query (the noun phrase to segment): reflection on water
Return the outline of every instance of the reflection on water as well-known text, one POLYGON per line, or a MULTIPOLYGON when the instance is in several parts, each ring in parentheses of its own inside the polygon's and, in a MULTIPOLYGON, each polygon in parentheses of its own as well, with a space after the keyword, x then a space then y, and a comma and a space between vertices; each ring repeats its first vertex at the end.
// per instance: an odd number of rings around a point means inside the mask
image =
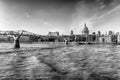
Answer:
MULTIPOLYGON (((120 77, 119 75, 120 71, 120 64, 119 66, 120 60, 120 46, 118 45, 81 45, 79 46, 65 47, 61 48, 41 50, 35 51, 24 51, 24 50, 16 52, 16 49, 14 53, 14 49, 6 48, 6 49, 1 46, 1 50, 5 50, 12 51, 12 53, 2 54, 0 54, 0 78, 2 79, 6 78, 4 79, 40 79, 44 78, 45 79, 49 79, 51 75, 53 75, 57 73, 60 74, 64 71, 69 72, 69 73, 74 71, 83 70, 83 69, 89 72, 93 71, 97 72, 102 73, 101 71, 105 71, 112 74, 108 74, 114 76, 116 76, 115 75, 120 77), (55 69, 56 70, 52 71, 54 67, 55 69)), ((26 49, 30 49, 29 47, 25 48, 26 49)), ((12 45, 10 44, 5 44, 8 45, 12 45)), ((7 47, 6 45, 5 47, 7 47)), ((30 44, 29 45, 30 47, 30 44)), ((24 49, 24 46, 23 47, 24 49)))

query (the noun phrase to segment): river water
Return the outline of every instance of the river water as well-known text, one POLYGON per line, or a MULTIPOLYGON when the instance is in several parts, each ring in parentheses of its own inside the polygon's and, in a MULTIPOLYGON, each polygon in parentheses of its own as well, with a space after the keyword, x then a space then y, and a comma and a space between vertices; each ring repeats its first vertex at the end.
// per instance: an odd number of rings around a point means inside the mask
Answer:
POLYGON ((74 72, 74 73, 80 70, 86 71, 89 73, 93 72, 98 73, 104 76, 110 76, 110 77, 119 79, 120 75, 120 45, 79 45, 67 46, 59 47, 55 45, 55 46, 52 44, 21 44, 21 49, 12 49, 13 44, 11 43, 1 43, 0 46, 0 79, 7 80, 41 80, 52 80, 53 76, 58 74, 62 75, 65 73, 69 73, 67 74, 74 72))

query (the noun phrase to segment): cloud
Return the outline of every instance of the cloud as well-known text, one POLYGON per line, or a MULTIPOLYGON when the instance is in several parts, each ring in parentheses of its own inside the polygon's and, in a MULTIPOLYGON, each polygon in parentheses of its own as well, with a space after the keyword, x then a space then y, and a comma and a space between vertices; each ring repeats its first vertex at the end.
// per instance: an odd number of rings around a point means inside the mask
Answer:
POLYGON ((0 0, 1 1, 5 2, 5 5, 4 14, 7 19, 8 20, 16 24, 20 23, 25 26, 30 25, 30 27, 31 29, 36 27, 38 31, 39 30, 42 30, 37 32, 42 32, 44 28, 48 28, 49 27, 55 30, 56 30, 59 28, 67 33, 67 29, 68 30, 75 27, 76 30, 79 30, 83 28, 84 22, 88 21, 87 22, 87 25, 91 27, 89 28, 93 28, 95 29, 102 25, 103 25, 108 22, 107 21, 107 20, 114 16, 116 17, 119 13, 120 12, 116 10, 120 10, 120 9, 116 7, 120 0, 0 0), (15 9, 13 9, 12 10, 11 5, 14 5, 15 9), (44 21, 39 21, 42 20, 44 21), (97 25, 98 27, 96 27, 97 25))
MULTIPOLYGON (((76 8, 76 12, 74 12, 73 23, 71 29, 76 29, 77 32, 81 32, 79 31, 82 30, 84 23, 87 22, 87 24, 90 30, 92 31, 101 30, 105 28, 106 25, 107 27, 112 24, 118 24, 116 23, 115 23, 115 19, 118 17, 120 17, 119 15, 120 13, 120 9, 118 8, 120 8, 119 4, 120 6, 120 1, 118 0, 82 0, 84 1, 79 1, 81 2, 77 3, 76 8)), ((112 27, 111 25, 110 27, 112 27)))
POLYGON ((109 30, 120 31, 119 29, 120 23, 119 24, 120 18, 120 14, 119 16, 120 12, 120 5, 117 6, 112 9, 108 11, 105 11, 107 12, 98 16, 98 14, 94 15, 93 17, 89 18, 89 22, 93 23, 92 24, 93 29, 96 30, 100 30, 104 31, 107 30, 105 31, 109 30))
POLYGON ((117 6, 111 10, 106 12, 106 13, 98 16, 98 14, 95 15, 89 19, 89 21, 93 22, 97 22, 95 21, 99 22, 100 20, 107 19, 108 21, 108 18, 117 17, 120 13, 120 5, 117 6))

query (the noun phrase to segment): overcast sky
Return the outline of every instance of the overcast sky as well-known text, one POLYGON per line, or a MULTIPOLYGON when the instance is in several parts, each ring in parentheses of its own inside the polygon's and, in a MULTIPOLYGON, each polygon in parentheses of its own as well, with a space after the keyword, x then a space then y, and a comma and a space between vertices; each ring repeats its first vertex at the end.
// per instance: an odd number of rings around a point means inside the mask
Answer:
POLYGON ((74 33, 79 34, 83 28, 84 23, 86 22, 90 32, 99 30, 105 33, 107 31, 111 30, 116 32, 120 32, 120 0, 0 0, 0 30, 25 30, 40 34, 46 34, 50 31, 59 31, 61 35, 62 34, 70 34, 70 30, 73 29, 74 33))

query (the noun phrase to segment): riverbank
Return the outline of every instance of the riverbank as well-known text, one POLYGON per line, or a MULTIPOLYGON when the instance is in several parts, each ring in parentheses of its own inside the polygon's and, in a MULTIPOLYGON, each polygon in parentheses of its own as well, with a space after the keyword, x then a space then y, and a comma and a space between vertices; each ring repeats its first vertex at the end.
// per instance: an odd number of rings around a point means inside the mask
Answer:
MULTIPOLYGON (((120 54, 120 46, 104 45, 88 45, 70 46, 62 45, 62 44, 58 46, 58 45, 49 44, 39 47, 32 47, 33 45, 37 45, 35 44, 28 44, 31 47, 26 47, 22 46, 25 45, 26 46, 27 44, 21 44, 22 48, 17 50, 11 49, 14 51, 10 52, 9 53, 10 49, 5 55, 5 51, 0 54, 0 79, 7 80, 51 80, 120 80, 120 58, 119 60, 120 54)), ((43 44, 38 44, 39 46, 43 44)))

